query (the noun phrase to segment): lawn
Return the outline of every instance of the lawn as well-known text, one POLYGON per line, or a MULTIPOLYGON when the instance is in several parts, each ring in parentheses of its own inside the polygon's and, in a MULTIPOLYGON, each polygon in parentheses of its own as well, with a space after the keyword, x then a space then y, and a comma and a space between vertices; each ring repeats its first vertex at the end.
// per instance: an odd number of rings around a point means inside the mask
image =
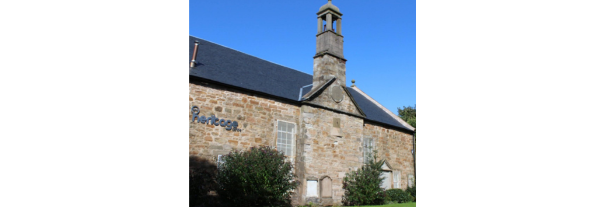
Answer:
POLYGON ((365 206, 361 206, 364 207, 415 207, 416 205, 416 203, 414 202, 410 202, 408 203, 400 203, 396 204, 382 205, 365 206))

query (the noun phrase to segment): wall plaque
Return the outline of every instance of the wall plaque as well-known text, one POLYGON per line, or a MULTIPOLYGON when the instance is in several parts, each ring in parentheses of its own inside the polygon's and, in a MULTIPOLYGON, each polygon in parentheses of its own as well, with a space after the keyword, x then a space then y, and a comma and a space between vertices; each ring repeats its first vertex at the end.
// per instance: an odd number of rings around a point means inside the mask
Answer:
POLYGON ((344 96, 344 94, 341 87, 337 85, 333 85, 335 86, 332 86, 330 90, 331 90, 331 96, 334 101, 338 103, 339 103, 343 100, 344 96))

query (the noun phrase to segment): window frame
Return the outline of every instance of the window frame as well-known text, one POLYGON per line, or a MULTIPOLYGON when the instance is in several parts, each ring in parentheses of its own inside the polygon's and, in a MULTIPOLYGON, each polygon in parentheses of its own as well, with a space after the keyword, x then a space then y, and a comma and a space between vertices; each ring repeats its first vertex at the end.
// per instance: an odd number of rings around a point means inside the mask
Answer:
POLYGON ((401 189, 401 185, 400 178, 401 173, 398 171, 393 171, 393 188, 396 188, 401 189))
POLYGON ((414 186, 414 175, 410 174, 408 174, 407 187, 410 188, 414 186))
MULTIPOLYGON (((291 133, 287 131, 283 131, 279 130, 279 122, 283 122, 287 124, 292 124, 294 125, 293 130, 293 132, 291 132, 292 136, 291 156, 288 156, 285 152, 284 154, 290 161, 290 162, 294 164, 295 159, 296 155, 296 144, 297 138, 296 140, 297 130, 297 125, 295 122, 291 122, 282 120, 276 120, 275 131, 276 138, 275 141, 275 146, 278 151, 279 151, 278 141, 279 139, 279 132, 286 133, 291 133)), ((286 124, 286 127, 287 129, 287 125, 286 124)))
POLYGON ((363 160, 363 164, 367 164, 370 160, 372 158, 367 156, 370 154, 371 154, 375 146, 375 143, 373 138, 367 138, 367 137, 363 139, 362 146, 363 160), (370 146, 368 147, 367 148, 366 144, 367 146, 366 141, 367 139, 370 146), (369 151, 365 150, 368 149, 369 149, 369 151))

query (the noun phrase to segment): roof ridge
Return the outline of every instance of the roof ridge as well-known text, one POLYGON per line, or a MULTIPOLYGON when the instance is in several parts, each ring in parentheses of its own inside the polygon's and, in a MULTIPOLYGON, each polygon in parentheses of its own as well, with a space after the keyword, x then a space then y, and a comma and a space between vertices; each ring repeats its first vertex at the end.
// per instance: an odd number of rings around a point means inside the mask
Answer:
POLYGON ((226 48, 236 51, 241 53, 258 59, 261 60, 277 65, 299 72, 305 74, 313 76, 311 75, 313 74, 309 74, 299 70, 286 66, 280 64, 267 60, 260 58, 244 52, 240 51, 236 49, 231 48, 224 45, 220 44, 204 39, 191 35, 190 36, 192 37, 209 42, 226 48))
POLYGON ((397 116, 391 111, 389 110, 378 102, 372 98, 356 86, 354 87, 348 87, 350 88, 357 91, 358 92, 363 96, 367 98, 372 102, 377 105, 377 106, 388 114, 397 121, 406 127, 407 127, 413 131, 415 131, 415 127, 412 126, 406 122, 402 119, 397 116))

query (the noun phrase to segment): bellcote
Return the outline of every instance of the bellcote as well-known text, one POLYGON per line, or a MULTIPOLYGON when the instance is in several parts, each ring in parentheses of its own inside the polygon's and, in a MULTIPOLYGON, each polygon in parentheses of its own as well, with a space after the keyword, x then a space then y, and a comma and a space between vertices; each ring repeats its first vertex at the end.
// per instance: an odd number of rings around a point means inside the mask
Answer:
POLYGON ((334 31, 338 34, 342 36, 341 25, 341 20, 342 12, 341 14, 339 8, 332 4, 330 0, 328 2, 328 3, 320 7, 318 14, 317 12, 318 18, 318 34, 321 34, 322 32, 329 31, 334 31), (334 30, 333 25, 334 20, 335 21, 337 22, 337 26, 336 30, 334 30), (323 24, 324 22, 325 20, 325 24, 323 24))
POLYGON ((333 84, 344 86, 346 86, 346 69, 345 65, 346 61, 343 54, 343 40, 341 23, 343 14, 340 12, 339 8, 332 4, 331 0, 329 0, 328 3, 320 7, 319 12, 317 12, 318 32, 316 36, 316 53, 314 57, 313 90, 323 85, 334 78, 336 78, 333 84), (336 28, 332 27, 336 21, 336 28))
POLYGON ((339 8, 332 4, 330 0, 328 2, 328 3, 320 7, 317 19, 317 35, 316 56, 326 53, 333 55, 344 60, 343 51, 342 21, 343 14, 340 12, 339 8), (334 22, 336 22, 336 28, 334 28, 334 22))

